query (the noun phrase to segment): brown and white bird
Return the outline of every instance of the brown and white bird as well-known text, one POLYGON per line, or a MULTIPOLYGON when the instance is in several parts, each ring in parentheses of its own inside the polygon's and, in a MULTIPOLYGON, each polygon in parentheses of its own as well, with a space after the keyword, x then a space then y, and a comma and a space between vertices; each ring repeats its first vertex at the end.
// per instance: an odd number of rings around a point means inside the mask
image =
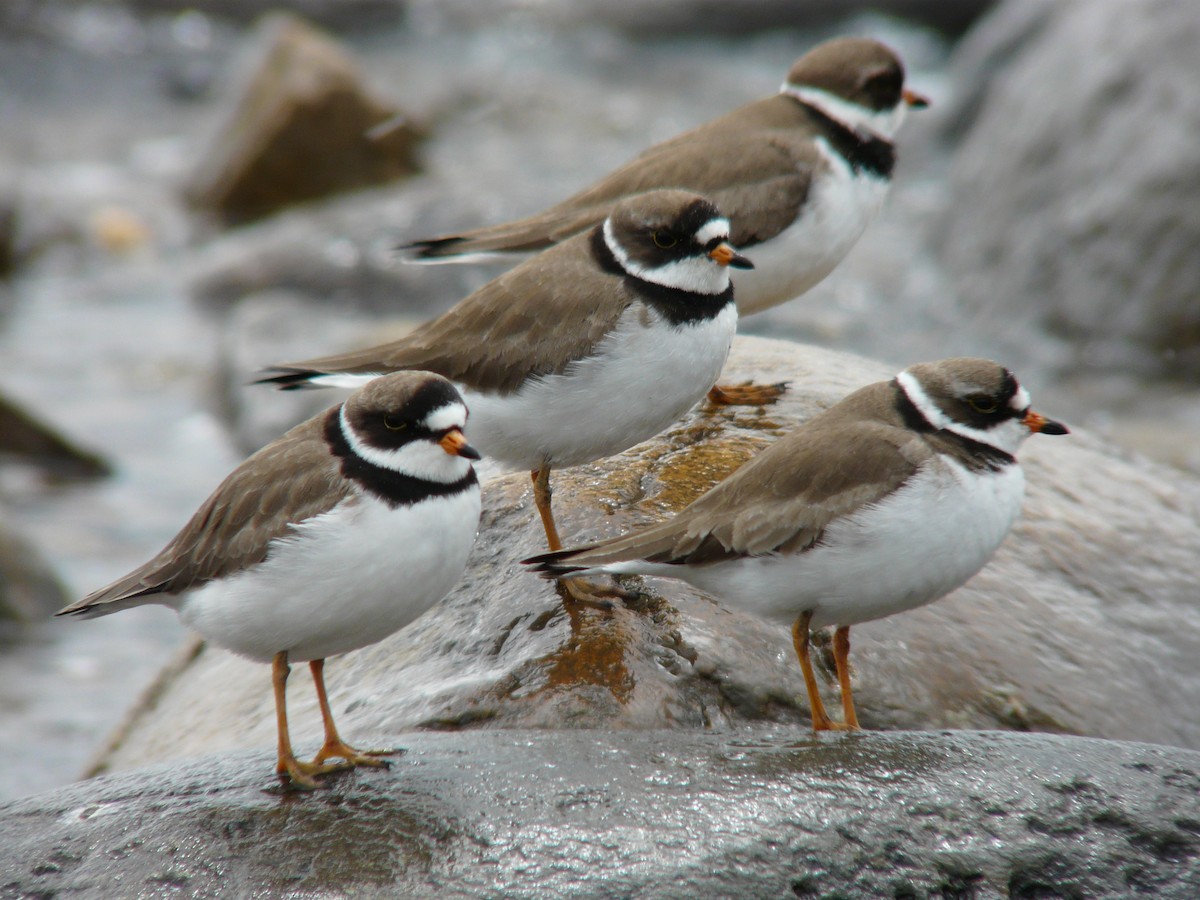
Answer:
POLYGON ((336 731, 323 680, 324 659, 377 642, 416 619, 449 591, 461 575, 475 539, 480 513, 480 489, 471 461, 480 458, 463 435, 468 410, 450 381, 426 372, 403 372, 370 382, 342 403, 305 422, 251 456, 228 476, 174 539, 147 564, 57 613, 91 618, 150 602, 174 607, 185 623, 213 643, 254 660, 272 663, 278 731, 278 773, 299 788, 317 787, 316 776, 347 767, 384 765, 384 751, 359 751, 344 743, 336 731), (292 749, 286 718, 286 682, 291 661, 310 663, 324 724, 325 742, 312 762, 298 761, 292 749))
POLYGON ((681 191, 655 191, 624 200, 594 229, 550 248, 479 289, 443 315, 393 343, 350 353, 272 367, 279 374, 262 380, 282 387, 351 386, 386 372, 417 368, 434 371, 456 383, 472 412, 472 438, 483 455, 532 472, 536 501, 551 550, 561 547, 550 504, 549 472, 619 453, 663 430, 705 396, 723 368, 736 327, 737 316, 728 268, 751 265, 728 244, 729 223, 708 199, 681 191))
POLYGON ((543 575, 640 574, 679 578, 742 609, 791 624, 794 645, 805 679, 815 730, 857 727, 848 664, 850 626, 930 603, 959 586, 986 564, 1018 518, 1025 480, 1014 453, 1030 433, 1066 434, 1067 428, 1030 410, 1030 397, 1008 370, 989 360, 958 358, 912 366, 891 380, 863 387, 785 436, 669 520, 616 539, 524 560, 543 575), (809 657, 809 629, 835 625, 834 652, 845 717, 841 723, 831 721, 822 704, 809 657))
POLYGON ((680 188, 708 196, 731 221, 730 241, 745 252, 753 247, 756 271, 735 277, 738 310, 742 316, 761 311, 803 294, 829 274, 850 250, 882 206, 896 161, 893 140, 909 108, 927 106, 927 99, 906 88, 904 68, 896 53, 876 40, 841 37, 819 45, 794 62, 778 94, 747 105, 649 149, 587 189, 539 213, 520 220, 412 243, 402 247, 415 263, 459 262, 482 256, 538 250, 595 226, 626 196, 657 188, 680 188))

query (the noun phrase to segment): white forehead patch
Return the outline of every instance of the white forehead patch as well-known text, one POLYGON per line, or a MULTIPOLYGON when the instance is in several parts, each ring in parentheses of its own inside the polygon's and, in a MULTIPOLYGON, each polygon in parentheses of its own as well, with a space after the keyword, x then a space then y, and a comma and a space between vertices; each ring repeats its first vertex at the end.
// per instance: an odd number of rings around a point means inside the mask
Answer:
POLYGON ((705 246, 713 239, 727 240, 730 232, 730 224, 727 218, 717 218, 711 220, 696 231, 695 236, 696 240, 701 246, 705 246))
MULTIPOLYGON (((663 286, 698 294, 715 295, 724 293, 730 286, 730 277, 727 267, 721 265, 704 254, 689 257, 656 267, 646 267, 632 260, 616 240, 612 230, 610 219, 606 219, 603 228, 603 235, 606 245, 624 271, 642 280, 663 286)), ((707 228, 710 222, 700 230, 707 228)))
POLYGON ((1022 387, 1018 387, 1018 389, 1009 402, 1009 406, 1015 411, 1022 412, 1030 407, 1031 403, 1031 399, 1029 393, 1022 387))
POLYGON ((890 139, 896 135, 907 113, 907 105, 903 100, 891 110, 875 111, 851 102, 821 89, 785 82, 780 89, 781 93, 795 98, 814 107, 852 130, 863 129, 890 139))
POLYGON ((452 402, 430 412, 424 419, 425 426, 432 431, 437 432, 455 427, 464 428, 467 417, 467 408, 460 402, 452 402))

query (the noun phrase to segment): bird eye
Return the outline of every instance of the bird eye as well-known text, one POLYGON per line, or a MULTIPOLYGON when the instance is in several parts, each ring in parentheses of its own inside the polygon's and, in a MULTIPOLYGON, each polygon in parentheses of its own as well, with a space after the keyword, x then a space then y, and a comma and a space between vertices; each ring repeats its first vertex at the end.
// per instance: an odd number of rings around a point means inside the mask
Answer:
POLYGON ((865 94, 877 109, 886 109, 894 107, 900 103, 903 84, 903 76, 901 72, 892 68, 888 68, 870 73, 862 80, 862 86, 865 94))
POLYGON ((996 401, 990 397, 982 396, 970 397, 967 401, 969 406, 976 412, 983 414, 990 414, 995 413, 998 408, 996 401))
POLYGON ((661 249, 670 249, 678 244, 678 238, 674 235, 668 232, 662 231, 654 231, 651 235, 654 244, 661 249))
POLYGON ((407 428, 408 422, 398 416, 389 413, 384 415, 383 422, 387 429, 393 431, 401 431, 407 428))

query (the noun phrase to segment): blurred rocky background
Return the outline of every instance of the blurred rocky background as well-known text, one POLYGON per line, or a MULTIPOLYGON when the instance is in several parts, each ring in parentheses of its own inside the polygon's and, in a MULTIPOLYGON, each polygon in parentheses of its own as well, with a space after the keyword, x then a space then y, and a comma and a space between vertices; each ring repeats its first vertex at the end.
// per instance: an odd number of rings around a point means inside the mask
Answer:
MULTIPOLYGON (((888 206, 844 264, 806 297, 741 323, 741 331, 865 355, 875 362, 808 349, 771 363, 812 390, 774 424, 795 422, 853 385, 921 359, 979 353, 1012 365, 1044 410, 1083 432, 1063 450, 1032 449, 1031 494, 1038 504, 994 568, 938 607, 862 628, 864 705, 877 727, 1004 727, 1153 741, 1199 750, 1200 691, 1193 664, 1200 614, 1185 598, 1194 578, 1200 462, 1200 204, 1200 9, 1183 0, 1019 0, 959 2, 524 0, 127 0, 12 0, 0 6, 0 748, 0 799, 69 783, 96 757, 113 767, 154 759, 208 679, 245 686, 252 705, 267 702, 267 680, 207 651, 159 674, 185 638, 171 613, 146 608, 87 623, 43 621, 55 606, 119 575, 158 549, 238 459, 335 395, 285 396, 245 385, 265 363, 375 341, 439 312, 502 270, 495 266, 405 267, 392 252, 397 242, 527 214, 581 187, 648 145, 776 89, 792 60, 817 41, 843 32, 874 35, 897 47, 932 108, 910 118, 899 139, 901 161, 888 206), (1026 615, 998 632, 1011 593, 1026 615), (964 684, 961 665, 975 658, 983 675, 964 684), (138 713, 108 747, 130 707, 138 713)), ((621 619, 617 642, 589 650, 532 580, 504 592, 515 611, 478 614, 488 577, 510 582, 519 545, 482 549, 474 594, 462 594, 424 629, 476 628, 459 648, 506 646, 479 664, 488 677, 455 692, 452 638, 413 649, 414 635, 351 666, 407 664, 411 699, 355 707, 362 728, 575 724, 661 725, 664 708, 683 726, 749 727, 755 720, 804 728, 784 630, 739 619, 730 648, 695 655, 695 630, 734 627, 702 598, 680 595, 621 619), (644 687, 622 722, 611 666, 644 687), (513 672, 549 697, 536 716, 513 672)), ((179 752, 270 743, 258 724, 242 736, 201 710, 196 740, 179 752)), ((494 486, 492 514, 535 537, 520 476, 494 486)), ((702 455, 705 441, 684 441, 666 460, 693 460, 694 491, 729 469, 702 455)), ((755 428, 718 419, 700 431, 749 453, 755 428)), ((584 499, 576 528, 601 527, 609 506, 584 499)), ((623 494, 623 517, 640 502, 623 494)))

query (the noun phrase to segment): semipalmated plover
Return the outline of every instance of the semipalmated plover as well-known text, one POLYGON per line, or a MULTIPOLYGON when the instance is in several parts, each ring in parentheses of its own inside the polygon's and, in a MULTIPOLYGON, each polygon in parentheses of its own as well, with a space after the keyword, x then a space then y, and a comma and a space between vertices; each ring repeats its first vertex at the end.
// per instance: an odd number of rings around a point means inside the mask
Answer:
POLYGON ((925 98, 904 87, 904 67, 895 52, 875 40, 841 37, 819 45, 794 62, 778 94, 745 106, 649 149, 587 189, 542 212, 520 220, 404 245, 411 261, 428 263, 464 261, 482 256, 541 249, 598 224, 624 196, 657 188, 680 188, 709 196, 731 221, 730 241, 745 252, 754 247, 755 272, 735 278, 739 313, 748 316, 803 294, 829 274, 848 252, 883 205, 895 161, 894 139, 908 108, 928 105, 925 98))
POLYGON ((278 731, 278 773, 300 788, 316 787, 314 776, 355 765, 385 765, 382 751, 359 751, 342 742, 335 727, 323 681, 324 658, 372 644, 411 622, 443 597, 460 577, 475 539, 480 513, 480 489, 471 461, 480 457, 462 434, 468 411, 451 382, 427 372, 405 372, 374 380, 339 405, 301 424, 250 457, 228 476, 175 538, 147 564, 57 613, 93 617, 148 603, 162 603, 177 610, 184 622, 215 644, 252 659, 272 663, 278 731), (324 722, 325 742, 311 764, 295 759, 286 719, 286 684, 290 662, 309 661, 324 722))
POLYGON ((524 561, 549 578, 577 574, 641 574, 679 578, 746 610, 789 622, 811 705, 814 730, 857 727, 848 666, 850 626, 929 603, 957 588, 987 563, 1019 515, 1025 480, 1014 453, 1030 433, 1066 434, 1066 427, 1030 410, 1029 396, 1008 370, 989 360, 959 358, 915 365, 893 379, 864 387, 788 434, 666 522, 594 545, 542 555, 524 561), (844 722, 834 723, 824 711, 809 657, 809 630, 835 624, 834 649, 844 713, 844 722))
POLYGON ((704 397, 724 366, 738 319, 728 268, 752 265, 728 244, 729 223, 709 200, 681 191, 655 191, 624 200, 595 228, 546 250, 471 294, 448 312, 396 342, 360 351, 271 367, 280 374, 261 380, 286 388, 313 386, 351 386, 391 370, 417 368, 435 371, 456 383, 472 412, 472 438, 485 456, 532 472, 535 498, 551 550, 561 547, 550 504, 550 469, 580 464, 623 451, 663 430, 704 397))

